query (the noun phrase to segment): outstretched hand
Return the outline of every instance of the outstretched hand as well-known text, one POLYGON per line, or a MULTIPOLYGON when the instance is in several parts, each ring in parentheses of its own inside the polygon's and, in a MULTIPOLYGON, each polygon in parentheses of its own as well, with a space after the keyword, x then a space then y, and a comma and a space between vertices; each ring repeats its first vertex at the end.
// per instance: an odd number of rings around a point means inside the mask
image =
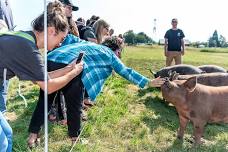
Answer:
POLYGON ((156 78, 150 81, 149 84, 150 87, 161 87, 161 85, 163 85, 165 81, 165 79, 163 78, 157 77, 159 78, 156 78))

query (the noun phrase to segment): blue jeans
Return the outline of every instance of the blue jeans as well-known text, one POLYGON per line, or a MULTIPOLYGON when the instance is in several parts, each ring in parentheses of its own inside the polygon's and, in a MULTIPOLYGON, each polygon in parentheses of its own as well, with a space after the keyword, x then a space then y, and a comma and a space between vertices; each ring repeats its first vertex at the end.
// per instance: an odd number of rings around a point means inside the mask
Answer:
POLYGON ((12 152, 12 147, 13 143, 12 140, 13 134, 12 129, 6 120, 1 111, 0 114, 0 152, 12 152))
POLYGON ((6 87, 4 87, 3 80, 0 80, 0 110, 3 114, 6 110, 6 104, 7 100, 8 86, 8 82, 10 81, 6 80, 6 87))

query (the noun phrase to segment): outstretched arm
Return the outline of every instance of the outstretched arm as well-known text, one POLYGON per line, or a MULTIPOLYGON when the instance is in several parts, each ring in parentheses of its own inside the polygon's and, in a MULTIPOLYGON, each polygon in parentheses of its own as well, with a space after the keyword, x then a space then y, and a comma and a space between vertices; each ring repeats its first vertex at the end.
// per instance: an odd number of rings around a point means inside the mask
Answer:
POLYGON ((118 57, 116 57, 113 53, 112 58, 112 66, 115 72, 117 73, 126 79, 137 85, 142 88, 143 88, 147 85, 149 85, 151 87, 160 87, 164 82, 164 80, 160 78, 158 78, 151 80, 140 74, 134 70, 125 66, 118 57))

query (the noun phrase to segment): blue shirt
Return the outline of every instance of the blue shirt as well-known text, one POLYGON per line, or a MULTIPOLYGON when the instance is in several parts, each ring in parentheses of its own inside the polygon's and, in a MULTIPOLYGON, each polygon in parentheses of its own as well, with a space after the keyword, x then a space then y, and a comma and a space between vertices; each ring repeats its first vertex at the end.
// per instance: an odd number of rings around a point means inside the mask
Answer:
POLYGON ((82 77, 82 81, 88 93, 88 94, 92 101, 96 98, 101 91, 106 80, 111 74, 113 70, 120 75, 126 79, 137 85, 142 88, 149 82, 149 79, 143 76, 137 72, 132 69, 125 66, 118 57, 114 54, 112 50, 105 46, 96 44, 91 42, 80 40, 79 38, 72 35, 68 35, 62 44, 62 46, 50 52, 47 57, 49 61, 66 64, 70 63, 77 58, 80 52, 84 51, 84 59, 83 57, 84 67, 82 77))

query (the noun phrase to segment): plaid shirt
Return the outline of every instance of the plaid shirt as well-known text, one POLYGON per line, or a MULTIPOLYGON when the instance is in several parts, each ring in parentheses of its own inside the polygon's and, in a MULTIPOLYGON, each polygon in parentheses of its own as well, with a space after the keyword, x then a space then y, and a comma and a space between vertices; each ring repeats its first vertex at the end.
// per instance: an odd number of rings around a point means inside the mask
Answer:
POLYGON ((52 51, 48 55, 48 60, 59 63, 68 64, 77 58, 80 52, 84 51, 84 59, 83 57, 84 67, 82 77, 82 81, 86 89, 91 100, 94 101, 102 89, 106 79, 110 76, 113 70, 120 75, 126 79, 143 88, 149 81, 149 79, 141 75, 137 72, 132 69, 125 66, 118 57, 114 54, 112 50, 105 46, 81 40, 73 35, 68 35, 65 40, 62 44, 62 46, 52 51))

